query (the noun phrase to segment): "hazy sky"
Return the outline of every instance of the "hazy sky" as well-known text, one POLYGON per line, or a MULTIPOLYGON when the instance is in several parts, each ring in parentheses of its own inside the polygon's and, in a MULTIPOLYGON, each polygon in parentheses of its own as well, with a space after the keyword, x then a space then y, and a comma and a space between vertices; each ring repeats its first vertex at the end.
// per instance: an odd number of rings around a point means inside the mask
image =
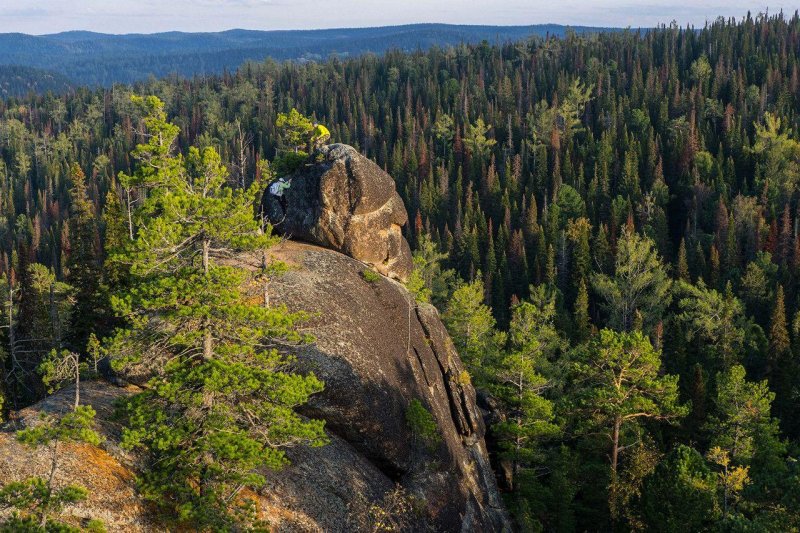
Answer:
POLYGON ((297 29, 372 26, 425 22, 513 25, 546 23, 550 22, 575 25, 631 27, 650 26, 675 20, 682 25, 689 23, 699 26, 719 15, 741 17, 749 10, 755 14, 764 10, 794 12, 799 2, 783 0, 776 4, 769 0, 757 1, 739 0, 384 0, 32 0, 0 0, 0 32, 21 32, 39 34, 78 29, 111 33, 154 32, 174 30, 189 31, 216 31, 233 28, 264 29, 297 29))

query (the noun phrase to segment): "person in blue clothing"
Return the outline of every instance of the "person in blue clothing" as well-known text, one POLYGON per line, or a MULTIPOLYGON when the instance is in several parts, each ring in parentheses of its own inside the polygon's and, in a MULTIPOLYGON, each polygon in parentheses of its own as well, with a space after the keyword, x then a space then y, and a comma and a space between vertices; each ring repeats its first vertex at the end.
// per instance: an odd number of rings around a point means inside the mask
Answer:
POLYGON ((270 185, 268 190, 270 194, 277 198, 278 202, 280 205, 284 215, 285 216, 288 206, 286 195, 286 191, 291 187, 291 179, 283 178, 279 178, 270 185))

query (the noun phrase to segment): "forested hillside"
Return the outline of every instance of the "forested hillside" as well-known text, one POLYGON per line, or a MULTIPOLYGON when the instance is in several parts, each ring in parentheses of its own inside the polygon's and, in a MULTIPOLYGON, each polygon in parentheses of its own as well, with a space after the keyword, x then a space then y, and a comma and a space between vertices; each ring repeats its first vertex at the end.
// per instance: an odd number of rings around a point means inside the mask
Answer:
POLYGON ((55 72, 22 66, 0 66, 0 92, 3 98, 14 97, 23 97, 31 93, 43 94, 49 91, 56 93, 65 93, 74 86, 67 76, 55 72))
MULTIPOLYGON (((411 289, 438 307, 490 415, 496 470, 520 530, 797 531, 800 524, 800 160, 800 17, 796 14, 718 21, 700 30, 663 27, 652 31, 575 35, 494 46, 489 43, 306 64, 270 62, 245 66, 233 74, 193 81, 169 79, 110 89, 79 89, 71 95, 5 99, 0 105, 0 268, 5 280, 3 324, 12 310, 19 328, 3 329, 3 345, 24 342, 29 360, 48 352, 62 332, 71 348, 81 352, 91 331, 102 338, 117 324, 106 304, 81 296, 82 284, 128 274, 117 269, 88 275, 75 255, 88 245, 100 255, 128 233, 127 211, 142 199, 127 178, 137 169, 130 152, 144 139, 143 112, 130 96, 155 94, 165 102, 166 116, 180 128, 179 147, 215 147, 228 168, 228 182, 244 189, 268 176, 280 140, 277 116, 294 108, 330 127, 333 141, 351 144, 390 172, 413 220, 406 233, 416 253, 411 289), (87 207, 75 192, 81 171, 86 177, 87 207), (71 310, 74 320, 63 324, 59 317, 71 310)), ((40 390, 6 390, 6 406, 17 407, 43 394, 40 390)), ((6 357, 7 383, 13 362, 6 357)))
MULTIPOLYGON (((379 54, 393 49, 411 52, 437 46, 478 43, 484 40, 497 44, 537 36, 563 36, 566 32, 591 33, 605 30, 601 28, 579 27, 569 28, 553 24, 526 26, 476 26, 437 24, 416 24, 401 26, 308 30, 281 30, 265 31, 236 29, 215 33, 190 33, 176 32, 116 35, 81 31, 73 31, 47 35, 0 34, 0 64, 42 69, 65 76, 77 85, 102 86, 140 81, 152 76, 161 77, 174 74, 187 77, 214 74, 234 70, 247 61, 262 61, 266 59, 302 61, 323 60, 332 55, 347 57, 371 53, 379 54)), ((31 87, 42 94, 56 86, 31 87)))

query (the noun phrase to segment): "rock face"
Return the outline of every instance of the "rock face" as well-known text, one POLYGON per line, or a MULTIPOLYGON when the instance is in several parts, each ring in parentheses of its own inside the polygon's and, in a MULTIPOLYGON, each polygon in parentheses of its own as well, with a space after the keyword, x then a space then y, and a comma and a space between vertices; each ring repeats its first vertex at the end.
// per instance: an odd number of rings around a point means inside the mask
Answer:
POLYGON ((437 531, 502 531, 510 529, 489 462, 484 439, 485 428, 475 402, 475 392, 435 308, 426 304, 416 304, 405 288, 388 278, 369 281, 363 276, 364 266, 348 257, 329 250, 289 241, 273 248, 272 255, 294 267, 272 285, 272 299, 312 313, 307 329, 317 340, 297 353, 301 367, 312 371, 325 382, 325 390, 313 399, 304 414, 326 420, 326 429, 344 441, 381 474, 371 479, 383 485, 397 483, 425 499, 427 511, 437 531), (443 441, 432 449, 418 443, 405 421, 408 405, 416 398, 432 413, 443 441))
POLYGON ((408 215, 391 177, 372 161, 359 154, 353 147, 342 144, 334 144, 321 148, 318 162, 307 164, 290 177, 291 187, 285 191, 284 203, 268 192, 264 196, 263 205, 265 214, 278 232, 290 237, 334 249, 370 265, 383 275, 405 281, 413 268, 408 244, 401 234, 402 226, 408 222, 408 215))
MULTIPOLYGON (((299 348, 296 354, 301 369, 315 372, 325 383, 325 389, 306 406, 303 414, 324 419, 332 443, 322 448, 296 448, 288 451, 292 465, 279 472, 265 472, 268 483, 258 494, 258 510, 275 531, 361 531, 354 519, 362 509, 378 505, 399 485, 420 501, 431 531, 494 532, 511 530, 490 466, 484 440, 484 426, 475 403, 475 392, 434 307, 417 304, 402 285, 386 277, 364 277, 364 264, 335 251, 288 240, 270 250, 272 257, 290 265, 288 273, 270 283, 270 302, 311 313, 305 328, 317 341, 299 348), (416 399, 432 414, 441 440, 429 446, 412 433, 406 420, 408 405, 416 399)), ((137 496, 134 483, 137 461, 118 448, 119 426, 111 421, 113 400, 137 390, 104 383, 86 383, 81 392, 82 401, 95 406, 105 442, 100 449, 84 446, 65 446, 59 480, 83 484, 92 491, 89 500, 71 511, 76 525, 90 516, 105 520, 110 531, 158 531, 163 529, 137 496)), ((47 450, 30 451, 17 444, 8 426, 0 435, 0 482, 45 472, 50 462, 47 450)), ((17 425, 35 418, 39 411, 63 411, 72 397, 68 389, 21 413, 17 425)), ((419 525, 404 530, 421 532, 419 525)))

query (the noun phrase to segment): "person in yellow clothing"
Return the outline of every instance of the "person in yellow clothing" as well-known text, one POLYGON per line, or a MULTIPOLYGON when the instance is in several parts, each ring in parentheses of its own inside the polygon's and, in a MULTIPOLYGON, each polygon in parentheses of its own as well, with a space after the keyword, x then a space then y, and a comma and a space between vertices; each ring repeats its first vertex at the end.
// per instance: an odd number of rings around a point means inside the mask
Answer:
POLYGON ((314 123, 312 133, 311 141, 311 145, 313 150, 317 150, 327 143, 330 138, 330 132, 325 126, 318 123, 314 123))

